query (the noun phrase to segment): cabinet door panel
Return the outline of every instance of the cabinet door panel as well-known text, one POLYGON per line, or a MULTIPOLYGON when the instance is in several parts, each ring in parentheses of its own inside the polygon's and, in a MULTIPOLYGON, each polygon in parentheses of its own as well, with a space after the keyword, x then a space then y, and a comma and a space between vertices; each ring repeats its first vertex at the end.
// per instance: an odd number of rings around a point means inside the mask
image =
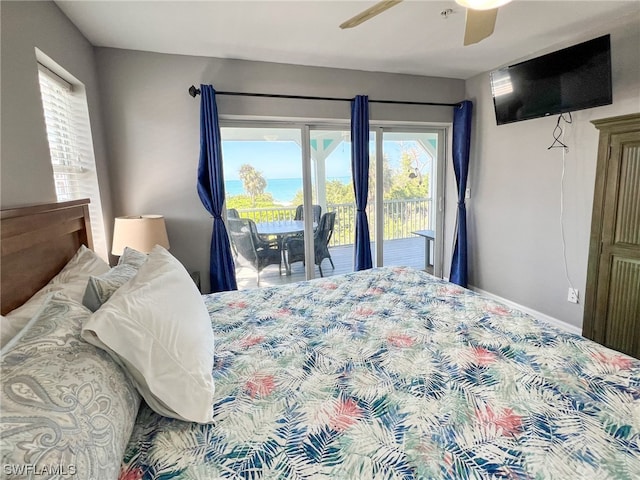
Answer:
POLYGON ((626 133, 617 133, 610 136, 610 154, 607 159, 602 225, 595 309, 594 339, 609 347, 640 358, 639 328, 640 322, 640 131, 626 133))
POLYGON ((630 134, 614 139, 613 149, 620 149, 619 184, 616 201, 616 223, 613 238, 614 244, 628 244, 640 247, 640 142, 639 135, 630 134))
POLYGON ((607 346, 636 357, 640 356, 640 329, 637 325, 640 318, 640 294, 640 260, 631 260, 613 256, 612 262, 609 286, 606 316, 607 321, 606 328, 606 335, 604 343, 607 346))

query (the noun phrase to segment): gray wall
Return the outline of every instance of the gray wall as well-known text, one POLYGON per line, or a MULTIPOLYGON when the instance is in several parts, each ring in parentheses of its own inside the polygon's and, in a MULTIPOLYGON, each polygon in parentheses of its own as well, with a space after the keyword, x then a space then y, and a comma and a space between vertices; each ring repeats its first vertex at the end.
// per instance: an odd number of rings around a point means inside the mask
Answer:
MULTIPOLYGON (((105 115, 106 136, 110 151, 114 209, 116 215, 156 213, 165 215, 172 252, 188 269, 202 271, 206 290, 211 222, 197 195, 196 178, 199 149, 199 96, 195 100, 186 93, 189 86, 212 83, 218 91, 262 92, 350 98, 357 94, 368 94, 370 98, 446 102, 457 102, 464 98, 464 81, 456 80, 234 60, 159 54, 115 49, 99 48, 96 53, 105 115)), ((218 96, 218 106, 220 118, 292 118, 349 120, 350 115, 349 102, 337 102, 218 96)), ((371 120, 451 123, 452 107, 421 107, 371 104, 371 120)))
MULTIPOLYGON (((582 326, 583 306, 567 303, 568 283, 565 275, 560 225, 560 189, 562 166, 562 149, 547 150, 558 117, 535 119, 496 127, 488 74, 483 74, 466 81, 467 97, 474 101, 475 110, 470 173, 471 198, 468 202, 470 248, 470 284, 578 327, 582 326)), ((582 296, 585 291, 590 229, 597 154, 598 132, 590 121, 596 119, 640 111, 640 21, 637 16, 632 22, 612 29, 585 34, 585 40, 611 31, 613 74, 613 105, 580 111, 573 114, 573 124, 565 126, 565 142, 568 146, 564 192, 564 223, 568 272, 572 283, 582 296)))
MULTIPOLYGON (((1 198, 0 202, 3 208, 43 202, 55 202, 56 198, 45 127, 37 72, 36 47, 51 58, 69 73, 85 85, 102 202, 105 218, 109 218, 111 210, 109 178, 104 143, 98 91, 98 83, 92 46, 53 2, 13 2, 1 1, 0 5, 1 29, 1 124, 2 143, 0 153, 1 198)), ((108 223, 105 227, 108 239, 111 229, 108 223)))

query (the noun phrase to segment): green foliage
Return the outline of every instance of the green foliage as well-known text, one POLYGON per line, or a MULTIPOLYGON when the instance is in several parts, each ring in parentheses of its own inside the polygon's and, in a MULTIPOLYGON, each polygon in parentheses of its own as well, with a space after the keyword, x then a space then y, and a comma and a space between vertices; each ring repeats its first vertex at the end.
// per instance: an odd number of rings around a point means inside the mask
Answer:
MULTIPOLYGON (((326 196, 328 204, 332 204, 355 203, 355 196, 352 185, 351 183, 345 184, 337 180, 331 180, 326 183, 326 196)), ((302 190, 299 190, 292 201, 292 205, 299 205, 303 203, 303 194, 302 190)), ((314 186, 312 196, 316 198, 315 189, 314 186)))
POLYGON ((275 202, 272 195, 269 193, 264 193, 253 198, 248 195, 242 195, 228 196, 226 199, 226 208, 234 208, 240 210, 244 209, 259 208, 274 207, 278 206, 275 202))
POLYGON ((326 185, 327 203, 355 203, 355 196, 352 183, 344 184, 338 180, 330 180, 326 185))
MULTIPOLYGON (((296 206, 302 204, 303 204, 303 194, 302 190, 298 190, 291 203, 296 206)), ((315 197, 315 194, 316 190, 314 186, 312 196, 315 197)))
MULTIPOLYGON (((394 175, 395 175, 393 170, 390 166, 388 156, 385 154, 383 157, 383 191, 385 192, 384 199, 388 198, 386 192, 390 191, 392 184, 394 175)), ((376 189, 376 184, 375 165, 370 164, 369 175, 369 184, 368 201, 371 205, 374 201, 376 189)))
POLYGON ((411 150, 406 150, 402 152, 400 161, 401 165, 399 170, 395 172, 391 177, 390 188, 386 189, 385 199, 403 199, 424 198, 429 196, 429 174, 423 174, 424 165, 419 164, 418 157, 418 152, 411 150))

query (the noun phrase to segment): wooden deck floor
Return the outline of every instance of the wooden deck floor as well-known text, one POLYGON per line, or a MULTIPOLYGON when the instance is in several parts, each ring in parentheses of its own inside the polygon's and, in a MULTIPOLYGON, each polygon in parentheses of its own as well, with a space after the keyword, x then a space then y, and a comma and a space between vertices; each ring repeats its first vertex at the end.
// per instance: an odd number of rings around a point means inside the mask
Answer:
MULTIPOLYGON (((394 265, 401 266, 409 266, 421 269, 425 268, 425 246, 424 239, 420 237, 410 238, 386 241, 384 247, 384 266, 390 266, 394 265)), ((291 275, 280 274, 277 265, 267 266, 260 274, 260 287, 275 286, 300 281, 305 279, 303 262, 293 263, 291 270, 291 275)), ((333 247, 329 250, 336 269, 332 269, 329 260, 325 259, 322 264, 324 277, 340 274, 348 273, 353 271, 353 245, 333 247)), ((236 271, 238 289, 257 288, 257 276, 255 270, 248 267, 238 267, 236 271)), ((316 277, 321 276, 317 266, 315 272, 316 277)), ((372 252, 376 246, 372 244, 372 252)))

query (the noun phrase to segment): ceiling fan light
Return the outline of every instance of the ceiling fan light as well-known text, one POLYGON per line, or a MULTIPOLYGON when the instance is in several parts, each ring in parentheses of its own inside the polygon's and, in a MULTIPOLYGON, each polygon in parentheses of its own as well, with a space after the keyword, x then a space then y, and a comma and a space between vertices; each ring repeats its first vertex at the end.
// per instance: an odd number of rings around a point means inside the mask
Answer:
POLYGON ((477 10, 485 10, 497 8, 506 4, 512 0, 455 0, 457 4, 470 9, 477 10))

